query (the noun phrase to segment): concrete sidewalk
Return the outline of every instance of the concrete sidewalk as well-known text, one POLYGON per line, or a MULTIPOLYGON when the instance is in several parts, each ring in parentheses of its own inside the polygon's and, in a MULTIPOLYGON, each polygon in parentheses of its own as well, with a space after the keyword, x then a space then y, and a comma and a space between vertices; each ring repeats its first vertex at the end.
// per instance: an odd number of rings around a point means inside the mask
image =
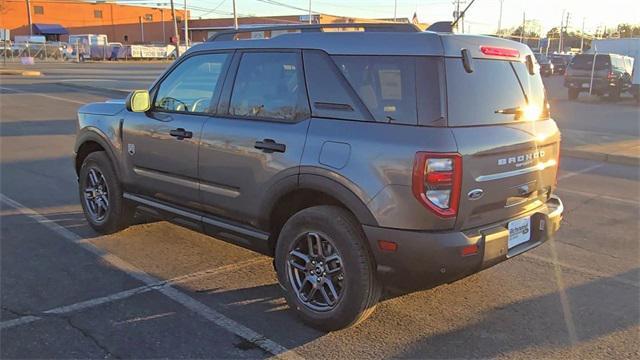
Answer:
MULTIPOLYGON (((640 138, 632 136, 612 134, 570 129, 561 129, 562 135, 562 156, 566 156, 633 166, 640 166, 640 138)), ((88 85, 89 81, 83 82, 62 82, 57 84, 81 89, 106 91, 125 98, 133 89, 144 89, 150 87, 150 82, 136 81, 117 81, 112 84, 108 83, 100 83, 101 86, 88 85)))

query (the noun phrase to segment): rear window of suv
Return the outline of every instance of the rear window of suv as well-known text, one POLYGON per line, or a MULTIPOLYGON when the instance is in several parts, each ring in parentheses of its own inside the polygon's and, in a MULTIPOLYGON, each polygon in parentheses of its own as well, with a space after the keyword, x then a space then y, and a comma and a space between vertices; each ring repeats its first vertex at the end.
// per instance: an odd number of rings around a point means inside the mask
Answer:
MULTIPOLYGON (((594 55, 586 54, 581 54, 574 56, 570 64, 570 68, 580 70, 587 70, 591 71, 593 66, 594 55)), ((610 64, 610 55, 596 55, 596 61, 594 70, 604 70, 609 68, 610 64)))
POLYGON ((532 75, 528 73, 525 63, 499 60, 473 59, 473 72, 467 74, 460 58, 447 58, 445 62, 446 68, 448 111, 448 126, 470 126, 509 123, 522 118, 522 114, 525 109, 532 108, 539 109, 541 116, 544 112, 546 104, 544 86, 539 74, 532 75))

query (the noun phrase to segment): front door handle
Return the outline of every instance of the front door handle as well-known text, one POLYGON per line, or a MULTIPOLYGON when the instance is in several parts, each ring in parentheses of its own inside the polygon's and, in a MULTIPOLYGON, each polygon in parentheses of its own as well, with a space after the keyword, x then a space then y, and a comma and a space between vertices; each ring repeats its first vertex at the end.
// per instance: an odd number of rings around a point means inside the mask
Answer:
POLYGON ((190 131, 186 131, 186 130, 182 128, 177 128, 179 129, 172 130, 170 131, 170 135, 177 138, 178 140, 182 140, 186 138, 191 138, 193 137, 193 133, 190 131))
POLYGON ((264 139, 261 141, 256 141, 256 142, 254 146, 256 149, 260 149, 264 152, 267 153, 280 152, 284 153, 286 150, 286 146, 285 144, 277 143, 273 140, 271 139, 264 139))

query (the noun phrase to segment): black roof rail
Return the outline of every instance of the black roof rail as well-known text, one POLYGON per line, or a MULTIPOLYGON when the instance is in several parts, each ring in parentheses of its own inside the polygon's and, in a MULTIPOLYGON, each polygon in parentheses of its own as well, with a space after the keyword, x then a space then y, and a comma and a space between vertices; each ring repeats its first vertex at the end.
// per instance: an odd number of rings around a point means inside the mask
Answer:
POLYGON ((365 32, 419 32, 422 30, 415 25, 408 23, 330 23, 328 24, 297 24, 275 25, 242 27, 238 29, 223 30, 211 36, 207 41, 210 42, 215 41, 234 40, 236 34, 267 31, 292 30, 300 30, 300 32, 320 32, 326 28, 363 28, 365 32))

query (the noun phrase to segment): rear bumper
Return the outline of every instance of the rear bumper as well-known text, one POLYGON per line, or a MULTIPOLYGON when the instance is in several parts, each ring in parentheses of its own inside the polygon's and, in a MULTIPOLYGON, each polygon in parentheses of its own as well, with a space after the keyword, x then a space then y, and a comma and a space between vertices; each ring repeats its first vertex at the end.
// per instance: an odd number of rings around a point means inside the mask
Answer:
POLYGON ((508 250, 509 231, 506 224, 514 219, 462 232, 435 232, 409 231, 368 226, 363 227, 376 261, 379 278, 389 287, 411 290, 429 288, 440 284, 452 282, 492 266, 534 248, 551 239, 559 228, 564 208, 560 198, 552 195, 545 205, 540 208, 519 217, 531 216, 531 239, 508 250), (394 241, 397 245, 396 251, 392 252, 380 250, 378 240, 394 241), (461 250, 471 245, 477 245, 478 253, 464 256, 461 250))
MULTIPOLYGON (((613 79, 593 78, 593 84, 591 85, 591 79, 589 78, 569 78, 564 80, 564 86, 568 88, 577 89, 588 92, 589 91, 589 87, 592 86, 592 91, 600 93, 606 93, 610 91, 615 90, 619 85, 617 79, 613 79)), ((621 90, 625 90, 624 85, 621 90)))

